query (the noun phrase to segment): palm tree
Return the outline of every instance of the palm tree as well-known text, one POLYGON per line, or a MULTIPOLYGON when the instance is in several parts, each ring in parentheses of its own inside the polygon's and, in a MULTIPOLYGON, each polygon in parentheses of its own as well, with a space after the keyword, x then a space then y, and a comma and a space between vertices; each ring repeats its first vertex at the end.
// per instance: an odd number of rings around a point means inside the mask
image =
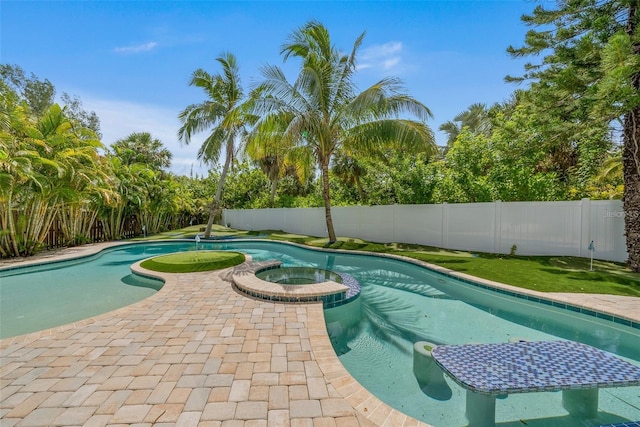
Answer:
POLYGON ((321 173, 327 231, 330 243, 337 241, 332 220, 329 175, 329 166, 334 155, 340 149, 350 152, 371 154, 392 146, 409 150, 435 150, 433 134, 425 122, 431 115, 429 109, 418 101, 403 93, 400 80, 386 77, 358 94, 353 75, 356 70, 356 53, 362 42, 364 33, 357 38, 350 54, 342 54, 332 44, 327 30, 320 22, 312 21, 294 31, 281 50, 285 61, 290 57, 300 58, 302 62, 299 75, 294 83, 288 82, 282 70, 276 66, 266 66, 261 70, 265 79, 253 92, 252 111, 259 118, 254 132, 268 132, 272 129, 284 129, 282 143, 286 146, 302 149, 313 155, 321 173), (417 121, 399 117, 404 113, 417 117, 417 121))
POLYGON ((365 203, 365 194, 362 185, 361 178, 367 174, 367 170, 363 163, 357 158, 341 153, 339 153, 335 158, 332 171, 345 185, 354 185, 356 186, 361 203, 365 203))
POLYGON ((22 234, 15 214, 26 198, 34 193, 32 187, 39 187, 39 177, 34 170, 40 163, 41 157, 30 143, 27 135, 31 132, 32 128, 29 118, 28 109, 20 105, 17 94, 0 81, 0 253, 1 257, 18 256, 22 255, 19 245, 22 234))
POLYGON ((68 243, 72 243, 79 237, 83 237, 95 219, 93 200, 99 196, 109 196, 108 177, 100 169, 99 149, 103 148, 94 133, 83 128, 74 129, 59 104, 52 104, 37 120, 30 118, 23 106, 17 106, 7 97, 3 97, 0 114, 3 118, 0 122, 0 222, 2 232, 0 236, 0 253, 8 256, 31 255, 42 245, 56 217, 62 220, 63 233, 68 243))
POLYGON ((111 147, 116 156, 120 158, 124 164, 129 165, 136 163, 145 164, 149 167, 154 170, 164 169, 169 167, 171 162, 172 154, 158 139, 152 138, 151 134, 147 132, 137 133, 134 132, 124 139, 121 139, 113 143, 111 147))
POLYGON ((85 127, 75 127, 69 120, 64 109, 60 109, 55 103, 46 113, 44 117, 56 118, 55 122, 49 119, 48 131, 46 126, 38 126, 44 135, 52 135, 56 132, 55 136, 49 137, 52 150, 52 158, 59 166, 57 173, 51 177, 56 195, 57 218, 66 244, 71 245, 81 244, 89 240, 90 232, 96 220, 99 207, 117 196, 111 187, 113 179, 108 168, 105 159, 99 153, 104 147, 93 130, 85 127), (67 129, 65 133, 61 133, 62 129, 67 129))
POLYGON ((454 117, 453 121, 448 121, 442 124, 438 129, 447 133, 447 150, 451 147, 465 126, 473 135, 489 135, 491 130, 491 124, 489 116, 489 111, 484 103, 474 103, 465 110, 454 117))
POLYGON ((230 53, 224 53, 215 60, 222 66, 222 73, 212 75, 200 68, 193 72, 190 85, 202 88, 208 97, 203 103, 189 105, 180 113, 179 118, 182 124, 178 133, 179 139, 188 145, 194 133, 205 131, 211 132, 202 144, 197 157, 207 163, 216 164, 224 150, 224 164, 215 195, 214 199, 210 206, 210 214, 204 237, 209 237, 214 220, 221 212, 221 200, 226 177, 237 148, 235 144, 245 137, 247 120, 241 109, 241 103, 243 99, 243 91, 240 84, 239 69, 234 55, 230 53))
MULTIPOLYGON (((267 130, 263 128, 259 131, 250 134, 246 145, 246 152, 258 165, 271 182, 270 207, 275 207, 275 198, 280 180, 286 176, 294 176, 303 182, 312 174, 313 159, 308 156, 308 151, 286 144, 285 133, 285 121, 281 120, 275 125, 280 127, 272 128, 267 130)), ((245 104, 246 111, 252 108, 251 100, 245 104)))
POLYGON ((621 151, 616 151, 612 153, 609 153, 609 157, 604 161, 595 177, 595 182, 606 188, 608 187, 612 189, 608 193, 608 198, 622 199, 624 192, 624 184, 622 153, 621 151))
POLYGON ((447 149, 451 147, 461 132, 462 127, 459 123, 454 120, 450 120, 440 125, 439 130, 445 132, 447 135, 447 146, 446 144, 447 149))
POLYGON ((146 165, 139 163, 128 164, 115 155, 111 154, 107 158, 107 166, 112 172, 114 178, 112 186, 117 196, 101 206, 100 215, 106 238, 110 240, 119 239, 124 235, 127 217, 135 216, 144 221, 143 209, 148 197, 147 185, 153 178, 156 173, 146 165))
POLYGON ((623 174, 622 153, 618 152, 613 155, 603 162, 601 170, 595 178, 602 181, 611 180, 621 180, 623 174))

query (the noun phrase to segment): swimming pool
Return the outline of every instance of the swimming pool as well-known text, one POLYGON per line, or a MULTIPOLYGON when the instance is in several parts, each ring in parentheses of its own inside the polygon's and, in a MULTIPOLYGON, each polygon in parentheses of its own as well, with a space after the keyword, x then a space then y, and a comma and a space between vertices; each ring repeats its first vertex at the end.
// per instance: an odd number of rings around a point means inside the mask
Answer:
MULTIPOLYGON (((640 338, 637 329, 572 311, 527 301, 491 291, 438 274, 408 262, 362 255, 324 252, 273 242, 235 241, 218 243, 201 243, 199 248, 237 250, 250 254, 256 261, 274 259, 282 261, 285 266, 309 266, 351 274, 362 284, 362 292, 359 298, 345 306, 325 311, 328 330, 341 361, 355 378, 383 401, 407 414, 437 426, 464 425, 464 396, 458 386, 448 381, 451 394, 433 397, 423 393, 413 375, 411 347, 414 341, 425 340, 437 343, 504 342, 513 337, 533 340, 566 338, 581 341, 624 357, 636 364, 640 364, 640 338)), ((129 265, 138 260, 162 253, 195 249, 193 242, 140 243, 110 250, 70 267, 62 263, 53 266, 29 267, 0 272, 0 310, 3 316, 7 302, 4 290, 11 286, 11 280, 23 284, 31 282, 32 274, 44 273, 48 286, 69 282, 72 277, 85 282, 94 280, 91 271, 113 285, 129 275, 129 265), (81 274, 74 271, 81 266, 85 269, 81 274)), ((500 425, 523 425, 519 419, 525 419, 528 425, 574 425, 575 420, 567 420, 561 406, 552 403, 560 398, 556 392, 523 395, 514 395, 498 402, 496 416, 500 425)), ((611 422, 640 417, 640 387, 601 391, 599 422, 611 422)), ((102 295, 90 299, 107 299, 102 295)), ((71 297, 59 296, 63 301, 71 297)))

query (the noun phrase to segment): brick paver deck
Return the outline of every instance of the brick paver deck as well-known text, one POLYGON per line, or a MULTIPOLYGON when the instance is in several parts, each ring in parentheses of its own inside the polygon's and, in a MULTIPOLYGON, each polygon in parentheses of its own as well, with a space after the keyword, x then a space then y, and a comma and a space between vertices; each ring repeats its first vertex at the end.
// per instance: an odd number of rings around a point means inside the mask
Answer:
POLYGON ((334 352, 326 331, 321 303, 305 304, 273 303, 249 298, 234 291, 222 272, 182 274, 161 274, 167 282, 158 293, 144 300, 121 309, 71 325, 0 341, 0 426, 115 426, 120 425, 257 427, 262 426, 320 427, 325 426, 427 426, 387 406, 368 392, 347 373, 334 352))
MULTIPOLYGON (((333 350, 326 331, 321 303, 305 304, 274 303, 251 299, 235 292, 223 272, 182 274, 161 274, 166 280, 164 287, 153 296, 124 308, 70 325, 0 341, 0 426, 116 426, 121 425, 254 427, 259 426, 295 427, 404 426, 427 426, 383 404, 347 373, 333 350)), ((93 245, 64 252, 56 258, 77 256, 84 252, 97 250, 108 245, 93 245)), ((639 307, 637 298, 628 300, 632 307, 639 307)), ((620 305, 618 298, 610 305, 620 305)))

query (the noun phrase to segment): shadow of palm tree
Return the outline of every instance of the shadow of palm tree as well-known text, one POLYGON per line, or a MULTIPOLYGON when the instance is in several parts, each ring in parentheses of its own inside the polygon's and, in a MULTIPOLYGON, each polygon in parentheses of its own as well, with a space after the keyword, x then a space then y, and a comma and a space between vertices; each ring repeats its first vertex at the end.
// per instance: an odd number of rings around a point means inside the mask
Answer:
POLYGON ((359 280, 364 283, 400 290, 429 298, 450 299, 452 298, 444 292, 428 283, 423 280, 409 276, 382 270, 374 270, 359 274, 359 280))

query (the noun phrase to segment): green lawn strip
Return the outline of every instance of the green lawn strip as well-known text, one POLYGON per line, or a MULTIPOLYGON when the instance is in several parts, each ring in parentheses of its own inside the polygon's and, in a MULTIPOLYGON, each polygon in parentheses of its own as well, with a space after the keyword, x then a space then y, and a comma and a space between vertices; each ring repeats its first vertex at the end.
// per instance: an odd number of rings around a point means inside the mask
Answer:
POLYGON ((393 251, 393 253, 417 259, 474 276, 523 288, 544 292, 588 293, 621 295, 640 297, 640 275, 633 273, 620 264, 603 261, 594 261, 594 271, 589 271, 589 260, 575 257, 536 257, 502 256, 487 254, 480 254, 476 257, 447 256, 430 253, 393 251))
POLYGON ((234 266, 242 263, 245 259, 244 255, 238 252, 222 251, 190 251, 170 254, 156 257, 146 260, 141 263, 142 267, 149 270, 161 272, 176 273, 183 273, 217 270, 234 266))
POLYGON ((163 232, 150 235, 146 237, 138 237, 131 240, 151 240, 172 239, 193 238, 199 231, 202 225, 195 225, 180 229, 163 232))

